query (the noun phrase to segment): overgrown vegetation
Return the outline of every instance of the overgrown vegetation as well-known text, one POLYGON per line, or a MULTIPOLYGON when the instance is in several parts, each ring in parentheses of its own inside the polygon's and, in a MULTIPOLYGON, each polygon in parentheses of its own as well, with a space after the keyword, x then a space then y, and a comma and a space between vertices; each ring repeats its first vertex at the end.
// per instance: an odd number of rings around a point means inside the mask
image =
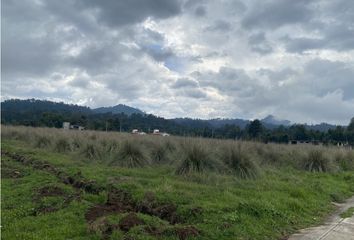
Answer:
POLYGON ((354 151, 349 149, 333 147, 266 144, 255 142, 174 137, 140 136, 121 133, 85 131, 68 131, 56 129, 2 126, 2 151, 7 154, 2 155, 2 233, 5 239, 41 239, 45 236, 51 239, 238 239, 280 239, 297 230, 320 222, 333 208, 331 201, 341 201, 354 194, 354 151))

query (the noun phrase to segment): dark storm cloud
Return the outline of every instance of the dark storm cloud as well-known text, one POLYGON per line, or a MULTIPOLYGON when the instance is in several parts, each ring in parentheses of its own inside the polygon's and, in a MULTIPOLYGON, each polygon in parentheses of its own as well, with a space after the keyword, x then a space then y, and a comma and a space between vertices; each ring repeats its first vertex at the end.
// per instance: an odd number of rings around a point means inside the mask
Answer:
POLYGON ((252 1, 253 4, 242 21, 242 26, 247 29, 258 28, 268 29, 277 28, 287 24, 303 23, 311 19, 313 12, 310 6, 312 1, 308 0, 284 0, 280 1, 272 0, 262 1, 256 0, 258 1, 252 1))
POLYGON ((210 31, 214 32, 215 31, 219 31, 223 32, 231 30, 232 27, 230 23, 223 20, 218 20, 216 21, 211 25, 205 28, 206 31, 210 31))
POLYGON ((106 24, 111 27, 118 27, 124 25, 137 23, 143 21, 147 18, 150 17, 158 19, 163 19, 180 14, 182 6, 182 1, 178 0, 131 0, 127 1, 119 0, 106 0, 102 1, 92 0, 77 0, 80 7, 84 8, 88 8, 98 10, 98 20, 106 24))
POLYGON ((180 78, 171 86, 174 88, 179 88, 190 87, 194 88, 199 86, 198 82, 197 82, 194 80, 187 78, 180 78))
POLYGON ((345 51, 354 49, 354 30, 350 26, 346 26, 342 24, 340 25, 330 24, 332 25, 324 27, 318 31, 320 31, 322 36, 317 38, 313 38, 303 37, 300 38, 296 37, 293 38, 288 36, 283 38, 287 51, 292 52, 296 52, 300 53, 304 52, 308 50, 325 49, 331 49, 339 51, 345 51))
POLYGON ((203 6, 198 6, 195 10, 195 12, 194 10, 196 16, 201 17, 205 16, 207 12, 206 13, 206 8, 203 6))
POLYGON ((272 114, 290 118, 295 121, 328 121, 342 123, 351 117, 354 107, 354 30, 354 2, 347 0, 226 0, 220 1, 202 0, 22 0, 20 1, 2 1, 2 97, 39 97, 88 104, 92 106, 114 104, 120 102, 153 109, 164 116, 223 117, 261 117, 272 114))
POLYGON ((263 54, 268 54, 272 52, 273 50, 271 46, 268 42, 265 36, 265 34, 264 32, 260 32, 249 36, 248 42, 251 47, 251 50, 258 53, 263 54))

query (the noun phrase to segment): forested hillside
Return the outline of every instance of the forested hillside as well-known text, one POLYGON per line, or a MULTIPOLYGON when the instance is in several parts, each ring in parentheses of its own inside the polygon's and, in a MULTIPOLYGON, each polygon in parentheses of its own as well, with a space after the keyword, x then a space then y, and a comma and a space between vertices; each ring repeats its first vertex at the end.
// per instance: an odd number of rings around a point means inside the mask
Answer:
POLYGON ((327 143, 348 142, 354 144, 354 122, 353 118, 348 127, 338 126, 337 127, 327 124, 313 126, 297 124, 287 126, 279 125, 273 125, 268 122, 257 120, 252 121, 239 119, 217 119, 207 120, 183 118, 173 119, 167 119, 150 114, 145 114, 140 110, 123 105, 117 105, 120 107, 100 108, 106 110, 99 113, 94 109, 87 107, 34 99, 24 100, 13 99, 5 101, 1 103, 1 123, 9 125, 21 125, 39 127, 50 127, 61 128, 64 121, 81 125, 89 129, 96 130, 119 131, 128 132, 135 128, 149 133, 154 129, 159 129, 175 135, 186 136, 197 136, 213 138, 246 139, 250 139, 267 142, 272 142, 287 143, 291 140, 303 140, 307 141, 316 140, 327 143), (122 110, 128 109, 127 113, 122 110))

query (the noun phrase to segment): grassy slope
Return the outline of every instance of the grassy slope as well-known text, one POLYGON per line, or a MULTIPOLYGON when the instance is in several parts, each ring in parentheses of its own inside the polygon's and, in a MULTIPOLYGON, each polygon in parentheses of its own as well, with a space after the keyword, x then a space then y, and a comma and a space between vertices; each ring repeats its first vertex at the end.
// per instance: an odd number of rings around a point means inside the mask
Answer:
MULTIPOLYGON (((54 153, 41 149, 34 149, 21 142, 4 140, 1 145, 3 149, 35 157, 36 159, 48 161, 69 173, 74 173, 80 170, 85 178, 97 180, 101 184, 105 185, 109 183, 126 189, 132 193, 137 200, 141 199, 146 191, 151 191, 155 193, 158 200, 162 202, 174 202, 178 207, 178 213, 186 219, 186 225, 195 225, 202 233, 197 239, 278 239, 301 228, 318 223, 332 210, 331 201, 344 199, 354 193, 354 173, 350 172, 334 174, 322 173, 309 173, 292 169, 266 169, 262 177, 255 180, 239 180, 231 176, 221 175, 214 173, 194 174, 187 176, 176 176, 170 168, 162 166, 139 169, 129 169, 83 162, 75 155, 54 153), (193 216, 190 210, 199 207, 203 210, 200 215, 193 216)), ((58 211, 33 216, 33 209, 45 204, 61 206, 62 199, 58 197, 48 197, 39 202, 34 200, 38 188, 48 185, 55 185, 60 186, 70 193, 73 189, 60 183, 57 178, 45 172, 20 165, 4 156, 1 163, 25 173, 24 177, 15 179, 9 178, 2 179, 2 232, 4 239, 101 239, 100 234, 89 232, 84 217, 87 208, 96 203, 104 203, 106 196, 105 192, 99 195, 83 194, 80 202, 75 200, 58 211)), ((128 235, 135 236, 135 239, 154 239, 138 226, 131 229, 128 235)), ((140 214, 148 225, 162 225, 167 224, 158 218, 140 214)), ((114 231, 110 239, 120 239, 124 234, 118 230, 114 231)), ((118 221, 124 214, 109 217, 111 221, 118 221)), ((177 239, 175 235, 163 236, 163 239, 177 239)))

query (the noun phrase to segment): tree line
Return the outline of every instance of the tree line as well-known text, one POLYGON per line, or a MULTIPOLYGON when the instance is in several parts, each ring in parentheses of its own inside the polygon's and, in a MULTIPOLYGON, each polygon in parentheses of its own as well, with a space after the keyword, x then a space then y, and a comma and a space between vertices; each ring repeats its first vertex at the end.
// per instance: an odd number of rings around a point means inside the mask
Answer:
POLYGON ((354 117, 347 127, 339 126, 333 129, 327 131, 323 131, 308 129, 305 125, 297 124, 290 126, 280 126, 270 129, 263 125, 261 121, 257 119, 248 123, 246 127, 242 128, 234 124, 227 124, 216 127, 204 122, 196 120, 185 123, 178 122, 149 114, 133 114, 129 115, 122 113, 117 114, 107 113, 96 113, 89 108, 75 105, 70 105, 62 103, 55 103, 47 101, 28 99, 30 100, 8 100, 1 103, 1 124, 20 125, 38 127, 50 127, 61 128, 64 121, 79 125, 91 130, 114 131, 130 132, 134 128, 148 133, 153 131, 153 129, 159 129, 174 135, 185 136, 196 136, 210 138, 232 139, 253 140, 266 142, 287 143, 292 140, 305 141, 319 141, 325 143, 337 144, 339 142, 354 145, 354 117))

